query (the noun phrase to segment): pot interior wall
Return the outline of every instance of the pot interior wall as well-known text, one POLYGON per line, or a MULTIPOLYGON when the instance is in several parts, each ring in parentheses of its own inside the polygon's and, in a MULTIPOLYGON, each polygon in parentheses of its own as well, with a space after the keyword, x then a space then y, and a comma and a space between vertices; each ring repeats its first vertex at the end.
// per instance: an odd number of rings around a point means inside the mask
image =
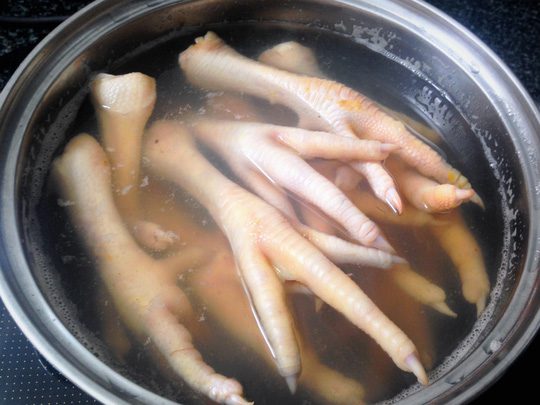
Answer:
MULTIPOLYGON (((93 313, 99 281, 93 272, 88 271, 89 263, 63 213, 48 177, 49 165, 70 138, 81 131, 97 133, 88 98, 88 83, 95 74, 102 71, 117 73, 139 70, 158 78, 158 97, 173 99, 180 89, 159 87, 164 76, 177 76, 178 82, 182 80, 180 72, 174 69, 177 54, 191 43, 195 37, 211 28, 246 55, 254 56, 261 47, 287 40, 297 40, 315 49, 323 68, 335 77, 389 107, 404 113, 436 129, 442 136, 442 147, 450 162, 465 173, 486 204, 486 210, 468 204, 464 212, 479 239, 485 241, 485 258, 494 290, 488 310, 474 326, 474 309, 464 312, 473 332, 463 337, 462 349, 444 355, 449 359, 434 375, 444 377, 450 366, 461 362, 481 344, 506 309, 522 274, 528 231, 528 210, 523 177, 513 141, 486 94, 478 89, 470 72, 463 71, 449 58, 418 35, 405 31, 400 25, 386 21, 373 13, 354 10, 348 5, 333 6, 316 2, 260 2, 202 1, 128 13, 119 5, 111 13, 92 19, 87 25, 103 28, 90 33, 75 46, 69 44, 73 36, 65 36, 67 49, 55 51, 50 59, 36 62, 36 83, 43 79, 42 99, 29 120, 19 157, 18 175, 19 221, 27 258, 35 278, 50 305, 67 327, 89 350, 112 367, 136 382, 173 400, 186 401, 192 396, 184 386, 160 382, 161 376, 138 373, 116 361, 102 341, 93 313), (52 234, 72 243, 61 246, 52 234)), ((162 118, 168 112, 157 110, 153 117, 162 118)), ((460 297, 450 297, 451 302, 461 305, 460 297)), ((408 393, 415 396, 416 386, 408 393)))

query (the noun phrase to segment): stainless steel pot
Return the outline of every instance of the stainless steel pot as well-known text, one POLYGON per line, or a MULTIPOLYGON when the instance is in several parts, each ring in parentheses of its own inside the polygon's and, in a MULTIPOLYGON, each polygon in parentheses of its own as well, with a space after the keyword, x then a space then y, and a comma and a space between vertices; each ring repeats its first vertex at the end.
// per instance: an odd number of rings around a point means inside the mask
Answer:
POLYGON ((540 117, 531 100, 515 78, 496 56, 468 31, 436 10, 419 1, 361 0, 356 1, 218 0, 180 1, 166 0, 128 1, 100 0, 90 5, 57 28, 28 56, 7 85, 0 98, 0 185, 2 200, 0 207, 0 293, 14 319, 38 350, 63 374, 97 399, 106 403, 167 403, 165 399, 126 378, 129 372, 115 368, 91 333, 78 321, 77 310, 68 304, 66 286, 58 274, 51 249, 42 237, 47 231, 39 214, 39 200, 46 186, 47 167, 63 142, 79 110, 84 107, 88 82, 94 72, 112 69, 150 48, 170 40, 187 41, 197 33, 233 24, 242 24, 252 30, 273 29, 300 32, 307 37, 323 33, 347 43, 350 59, 342 68, 349 69, 357 63, 356 52, 369 50, 395 64, 395 77, 388 77, 389 87, 442 131, 451 158, 463 168, 488 205, 487 221, 493 225, 493 256, 489 261, 494 267, 492 280, 494 287, 488 308, 465 340, 431 376, 432 384, 424 388, 414 386, 394 399, 409 403, 445 402, 460 403, 476 395, 500 375, 532 338, 540 323, 539 267, 540 253, 539 213, 540 207, 540 139, 540 117))

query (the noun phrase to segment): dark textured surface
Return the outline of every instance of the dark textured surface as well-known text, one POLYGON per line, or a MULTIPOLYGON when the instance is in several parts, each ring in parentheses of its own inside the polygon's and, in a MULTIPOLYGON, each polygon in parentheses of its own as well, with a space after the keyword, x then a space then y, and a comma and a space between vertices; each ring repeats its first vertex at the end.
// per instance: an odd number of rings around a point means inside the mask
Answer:
MULTIPOLYGON (((429 0, 428 2, 446 12, 474 33, 499 55, 521 81, 536 101, 540 101, 540 48, 537 41, 540 36, 540 3, 536 0, 525 1, 507 0, 429 0)), ((51 403, 55 404, 90 403, 95 402, 50 367, 32 347, 16 326, 0 302, 0 404, 32 404, 51 403)), ((25 20, 29 17, 42 16, 54 17, 70 15, 90 1, 48 0, 29 1, 5 0, 0 3, 0 70, 0 89, 4 86, 21 61, 42 38, 55 26, 57 19, 38 22, 25 20), (16 21, 4 17, 17 17, 25 19, 16 21)), ((539 343, 538 337, 530 348, 513 364, 500 381, 474 402, 481 403, 501 399, 502 395, 510 393, 516 402, 536 397, 536 383, 534 379, 539 343)))
POLYGON ((443 0, 430 0, 427 2, 442 10, 455 19, 471 31, 495 52, 510 68, 537 102, 540 102, 540 49, 538 45, 538 38, 540 38, 540 1, 536 0, 443 0))

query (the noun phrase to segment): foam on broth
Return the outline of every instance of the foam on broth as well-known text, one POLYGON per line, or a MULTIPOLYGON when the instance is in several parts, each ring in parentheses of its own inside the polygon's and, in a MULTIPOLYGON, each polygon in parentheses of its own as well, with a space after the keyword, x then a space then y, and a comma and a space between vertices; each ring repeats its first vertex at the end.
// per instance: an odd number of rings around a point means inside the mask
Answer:
MULTIPOLYGON (((343 266, 343 270, 352 277, 387 315, 411 337, 418 347, 422 360, 431 369, 439 365, 472 329, 476 319, 475 308, 463 299, 457 272, 444 252, 436 244, 427 229, 380 225, 401 256, 408 259, 415 270, 445 289, 449 306, 459 314, 457 320, 447 317, 419 304, 398 289, 384 272, 376 269, 343 266)), ((405 68, 350 40, 327 33, 241 25, 213 29, 229 44, 244 54, 254 57, 266 48, 283 41, 296 40, 314 49, 326 74, 360 91, 380 103, 419 120, 413 100, 402 95, 391 78, 402 75, 405 68)), ((318 314, 310 297, 292 296, 290 302, 301 333, 314 347, 323 363, 364 385, 367 401, 374 402, 391 398, 415 382, 413 375, 401 372, 372 340, 326 305, 318 314)), ((38 208, 46 251, 57 271, 72 314, 72 302, 76 310, 77 322, 84 325, 84 332, 95 336, 98 342, 111 341, 105 335, 122 334, 120 324, 91 259, 87 256, 67 218, 66 211, 52 188, 42 195, 38 208)), ((201 301, 193 300, 203 337, 196 343, 206 362, 224 375, 237 378, 243 385, 246 398, 258 404, 303 404, 320 403, 318 399, 301 389, 294 397, 290 395, 284 382, 254 351, 232 339, 201 301)), ((193 35, 170 40, 121 63, 110 73, 117 74, 139 71, 155 78, 157 82, 157 104, 150 122, 157 119, 183 119, 187 113, 205 114, 205 101, 211 94, 192 87, 186 83, 177 65, 177 54, 187 47, 200 32, 193 35)), ((114 349, 106 345, 100 350, 135 381, 164 396, 183 403, 198 403, 206 401, 189 390, 187 386, 154 360, 152 345, 138 343, 131 339, 132 343, 124 358, 115 357, 114 349)), ((493 283, 501 242, 502 224, 488 204, 487 212, 467 205, 464 210, 470 227, 482 248, 490 278, 493 283)), ((159 184, 149 177, 150 184, 142 188, 143 193, 163 193, 163 210, 179 209, 189 213, 195 222, 211 234, 220 232, 204 209, 185 192, 159 184)), ((91 102, 87 99, 83 104, 68 139, 77 133, 86 132, 97 135, 97 125, 91 102)), ((461 168, 455 153, 443 143, 439 145, 446 153, 454 167, 461 168)), ((215 158, 214 162, 230 177, 230 172, 215 158)), ((291 116, 283 113, 281 123, 289 123, 291 116)), ((189 295, 189 280, 178 280, 186 286, 189 295)), ((411 74, 411 80, 420 80, 411 74)), ((236 302, 230 302, 232 311, 236 302)))

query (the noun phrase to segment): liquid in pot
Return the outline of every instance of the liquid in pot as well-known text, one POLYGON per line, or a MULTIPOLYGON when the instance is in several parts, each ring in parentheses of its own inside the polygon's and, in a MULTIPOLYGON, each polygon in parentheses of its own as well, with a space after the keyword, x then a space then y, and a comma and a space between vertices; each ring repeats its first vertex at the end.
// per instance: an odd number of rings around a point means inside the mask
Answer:
MULTIPOLYGON (((340 266, 366 293, 416 344, 423 364, 430 370, 438 366, 471 330, 476 320, 476 308, 463 299, 458 272, 447 254, 435 240, 429 226, 407 227, 379 223, 384 233, 401 256, 407 259, 413 269, 445 290, 448 304, 459 316, 451 318, 417 302, 401 290, 384 270, 352 266, 340 266)), ((151 344, 138 344, 123 328, 100 281, 92 259, 88 257, 68 219, 65 208, 69 201, 62 201, 52 187, 39 204, 41 229, 47 229, 46 242, 59 273, 66 294, 76 307, 79 321, 108 346, 114 362, 140 383, 171 399, 184 403, 205 402, 173 376, 164 363, 156 362, 151 344)), ((324 32, 313 33, 275 29, 270 30, 242 25, 219 29, 218 34, 242 53, 254 57, 273 44, 293 39, 313 48, 326 75, 364 93, 377 102, 414 120, 420 120, 414 99, 404 96, 391 78, 404 76, 404 67, 349 40, 324 32)), ((368 403, 391 398, 414 382, 414 376, 399 371, 378 345, 327 305, 318 310, 312 297, 294 294, 289 299, 297 326, 304 339, 325 367, 335 370, 346 378, 362 384, 368 403)), ((291 403, 297 404, 322 403, 321 399, 301 386, 296 395, 291 395, 281 377, 252 347, 235 339, 196 291, 206 279, 194 270, 179 278, 178 283, 191 298, 197 318, 195 343, 207 363, 223 374, 237 379, 243 384, 245 397, 259 404, 291 403)), ((216 94, 197 89, 186 83, 177 65, 177 55, 193 41, 193 35, 164 43, 119 65, 112 73, 142 72, 156 79, 158 100, 150 122, 160 119, 184 120, 189 114, 207 115, 206 102, 216 94)), ((201 230, 200 245, 210 245, 220 232, 207 212, 189 194, 144 174, 141 189, 147 212, 154 212, 156 219, 172 226, 177 209, 201 230)), ((492 222, 488 233, 488 222, 495 214, 470 205, 462 209, 469 231, 476 237, 491 278, 500 245, 497 221, 492 222)), ((83 104, 71 135, 83 132, 98 135, 96 120, 90 100, 83 104)), ((295 118, 294 114, 245 97, 281 124, 290 124, 295 118)), ((227 311, 242 322, 254 323, 245 309, 245 301, 229 301, 227 311)), ((446 153, 454 166, 460 168, 459 161, 443 141, 433 138, 446 153)), ((234 178, 224 163, 206 150, 213 163, 228 176, 234 178)), ((455 216, 440 214, 440 221, 452 222, 455 216)), ((412 74, 405 74, 413 83, 420 80, 412 74)), ((430 135, 437 132, 424 122, 430 135)))

